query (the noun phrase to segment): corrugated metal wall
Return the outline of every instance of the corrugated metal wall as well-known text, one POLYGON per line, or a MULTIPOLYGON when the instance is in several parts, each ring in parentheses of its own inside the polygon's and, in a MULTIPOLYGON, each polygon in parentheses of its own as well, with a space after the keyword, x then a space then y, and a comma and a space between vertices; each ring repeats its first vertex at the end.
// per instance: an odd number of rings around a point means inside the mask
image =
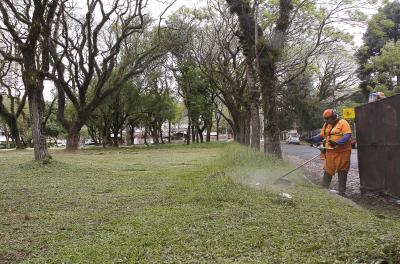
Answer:
POLYGON ((400 94, 377 102, 370 103, 356 108, 356 121, 360 182, 361 189, 386 193, 396 197, 400 197, 400 94))

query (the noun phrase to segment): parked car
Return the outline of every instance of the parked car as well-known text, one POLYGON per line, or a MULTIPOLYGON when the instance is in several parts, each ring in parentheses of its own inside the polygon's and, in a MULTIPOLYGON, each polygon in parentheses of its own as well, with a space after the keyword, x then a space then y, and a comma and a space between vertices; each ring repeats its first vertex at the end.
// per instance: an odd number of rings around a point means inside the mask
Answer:
POLYGON ((88 139, 86 140, 85 140, 84 144, 87 145, 95 145, 95 143, 92 139, 88 139))
POLYGON ((289 144, 295 144, 299 145, 300 143, 300 135, 297 133, 292 132, 288 134, 288 138, 286 139, 286 143, 289 144))
POLYGON ((56 146, 59 147, 65 147, 66 145, 66 140, 57 140, 57 142, 56 146))

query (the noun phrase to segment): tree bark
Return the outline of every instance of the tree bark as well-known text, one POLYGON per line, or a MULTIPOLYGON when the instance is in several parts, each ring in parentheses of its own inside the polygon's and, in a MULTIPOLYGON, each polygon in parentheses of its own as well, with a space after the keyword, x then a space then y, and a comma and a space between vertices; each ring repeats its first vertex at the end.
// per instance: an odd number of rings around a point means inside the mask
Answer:
POLYGON ((246 124, 245 126, 245 121, 243 120, 241 120, 240 124, 239 128, 240 127, 239 137, 238 140, 239 138, 239 143, 243 145, 245 145, 245 134, 246 134, 245 130, 246 124))
POLYGON ((203 132, 205 130, 201 129, 198 125, 196 129, 197 131, 198 137, 197 141, 199 141, 196 143, 204 143, 204 139, 203 132))
POLYGON ((186 137, 186 144, 189 145, 190 145, 191 131, 191 126, 190 117, 188 120, 187 134, 186 137))
POLYGON ((102 129, 101 134, 103 148, 107 148, 106 147, 108 143, 108 129, 105 125, 102 129))
POLYGON ((23 74, 27 89, 28 93, 28 98, 30 114, 30 119, 32 131, 32 135, 34 150, 34 154, 35 160, 42 160, 50 157, 47 147, 46 137, 44 133, 44 128, 43 124, 44 118, 44 108, 43 87, 37 86, 37 78, 36 74, 32 73, 31 70, 26 69, 23 74))
POLYGON ((199 144, 200 143, 199 138, 200 133, 199 135, 199 129, 198 131, 197 127, 194 127, 195 135, 196 144, 199 144))
POLYGON ((258 150, 260 150, 260 129, 259 100, 260 94, 257 88, 256 81, 256 73, 252 64, 253 61, 250 59, 246 59, 246 75, 247 83, 249 91, 250 107, 250 128, 251 132, 250 143, 251 148, 258 150))
POLYGON ((245 130, 244 128, 245 134, 244 139, 244 143, 246 146, 250 146, 250 140, 251 136, 250 131, 250 120, 246 119, 245 120, 244 125, 245 123, 245 130))
POLYGON ((280 143, 280 131, 278 123, 278 116, 276 94, 276 80, 273 79, 275 77, 267 76, 262 77, 265 78, 264 82, 269 84, 265 87, 269 87, 263 91, 263 101, 264 121, 264 152, 273 154, 282 159, 282 153, 280 143))
POLYGON ((130 145, 131 143, 131 135, 130 126, 128 125, 126 125, 125 130, 126 130, 125 139, 126 145, 130 145))
POLYGON ((400 92, 400 75, 397 75, 396 77, 397 87, 397 91, 395 92, 400 92))
POLYGON ((5 135, 6 139, 6 149, 10 149, 11 148, 10 143, 10 136, 7 134, 5 135))
POLYGON ((144 143, 146 146, 150 146, 149 145, 147 141, 147 137, 148 133, 147 129, 145 129, 144 138, 144 143))
POLYGON ((153 139, 153 144, 158 145, 159 143, 159 137, 158 133, 156 129, 155 128, 152 132, 151 130, 151 135, 153 139))
POLYGON ((196 135, 194 125, 191 126, 191 130, 192 142, 193 144, 196 143, 196 135))
POLYGON ((131 134, 130 139, 131 139, 130 143, 131 145, 135 145, 135 140, 134 142, 135 138, 135 127, 132 127, 130 130, 130 136, 131 134))
POLYGON ((165 144, 163 136, 162 128, 160 126, 159 131, 159 132, 161 143, 161 144, 165 144))
POLYGON ((97 144, 98 146, 99 141, 98 138, 97 131, 96 127, 93 127, 87 126, 89 135, 92 140, 96 146, 97 144))
POLYGON ((169 119, 168 124, 168 142, 170 145, 171 141, 171 122, 169 119))
POLYGON ((207 127, 206 142, 211 142, 211 131, 212 127, 210 126, 207 127))
POLYGON ((5 107, 3 103, 3 98, 1 94, 0 95, 0 117, 2 117, 7 125, 8 125, 12 139, 13 139, 17 149, 24 149, 25 147, 23 143, 21 142, 20 137, 20 133, 18 127, 17 119, 17 115, 14 114, 9 112, 5 107))
POLYGON ((115 147, 119 147, 119 142, 118 131, 113 131, 113 136, 114 134, 113 141, 113 146, 115 147))
POLYGON ((18 130, 17 120, 15 119, 13 119, 10 126, 10 132, 15 143, 16 147, 16 149, 23 149, 25 148, 23 143, 21 142, 19 128, 18 130))
POLYGON ((69 131, 68 132, 67 138, 66 149, 68 151, 74 151, 79 149, 80 143, 80 130, 71 130, 69 131))
POLYGON ((218 143, 219 139, 219 129, 220 119, 217 119, 216 122, 216 134, 217 132, 216 136, 216 140, 218 143))

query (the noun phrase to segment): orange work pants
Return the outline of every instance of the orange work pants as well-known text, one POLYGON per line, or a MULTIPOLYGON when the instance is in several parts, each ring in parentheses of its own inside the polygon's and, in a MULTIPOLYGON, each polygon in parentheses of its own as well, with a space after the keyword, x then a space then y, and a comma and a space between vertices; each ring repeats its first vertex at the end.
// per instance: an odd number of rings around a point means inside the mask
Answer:
POLYGON ((348 172, 350 168, 350 164, 351 150, 341 151, 343 152, 339 152, 329 151, 329 149, 326 153, 326 157, 324 161, 324 169, 329 175, 333 176, 337 172, 341 171, 346 172, 348 172))

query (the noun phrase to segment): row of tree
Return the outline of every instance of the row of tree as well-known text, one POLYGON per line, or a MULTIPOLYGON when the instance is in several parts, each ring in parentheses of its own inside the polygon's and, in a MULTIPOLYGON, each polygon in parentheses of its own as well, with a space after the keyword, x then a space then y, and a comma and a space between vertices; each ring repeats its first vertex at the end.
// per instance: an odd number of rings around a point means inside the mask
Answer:
MULTIPOLYGON (((166 19, 153 20, 145 12, 147 1, 140 0, 130 1, 115 0, 110 3, 99 0, 76 4, 69 1, 45 0, 5 0, 0 2, 0 33, 1 79, 0 112, 18 148, 24 146, 25 123, 29 124, 36 159, 43 159, 49 156, 45 138, 63 131, 66 135, 68 151, 79 148, 81 130, 85 126, 94 142, 105 145, 119 145, 123 129, 132 137, 136 128, 141 128, 158 143, 164 139, 162 125, 177 122, 179 105, 184 105, 187 119, 187 143, 209 141, 213 124, 217 124, 217 132, 221 117, 228 123, 237 141, 256 149, 261 149, 261 138, 264 138, 264 151, 280 157, 280 130, 290 128, 296 123, 306 130, 313 130, 320 125, 320 112, 324 107, 337 105, 355 94, 357 68, 349 48, 352 37, 342 29, 344 25, 361 25, 366 18, 361 12, 369 1, 355 0, 329 3, 307 0, 298 1, 286 0, 275 1, 207 0, 207 8, 197 9, 181 8, 166 19), (54 86, 54 100, 45 103, 43 93, 46 86, 54 86)), ((399 79, 398 68, 393 60, 397 56, 398 13, 392 11, 400 5, 397 0, 382 9, 371 20, 366 36, 366 46, 359 50, 357 57, 361 64, 358 72, 362 81, 361 88, 365 91, 379 87, 375 84, 389 74, 399 79), (381 43, 380 33, 385 35, 385 43, 381 43)), ((387 88, 394 90, 397 85, 393 84, 387 88)))

